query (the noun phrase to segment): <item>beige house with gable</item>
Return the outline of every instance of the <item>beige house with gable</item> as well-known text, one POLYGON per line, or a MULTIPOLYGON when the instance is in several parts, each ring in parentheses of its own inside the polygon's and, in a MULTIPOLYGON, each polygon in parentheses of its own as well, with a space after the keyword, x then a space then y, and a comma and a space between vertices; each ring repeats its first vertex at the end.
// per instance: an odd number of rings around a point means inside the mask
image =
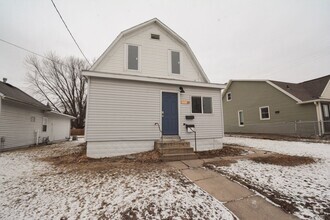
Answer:
POLYGON ((225 132, 230 133, 265 133, 291 135, 306 136, 319 136, 330 133, 330 75, 298 83, 292 83, 267 80, 230 80, 223 93, 224 119, 225 132))
POLYGON ((88 79, 88 99, 85 130, 87 145, 87 156, 96 158, 116 156, 152 150, 155 142, 163 137, 171 137, 175 139, 188 142, 191 146, 195 148, 194 131, 196 132, 198 150, 222 148, 223 124, 221 94, 224 85, 210 83, 210 82, 186 41, 159 20, 155 18, 124 31, 112 43, 90 69, 82 72, 88 79))

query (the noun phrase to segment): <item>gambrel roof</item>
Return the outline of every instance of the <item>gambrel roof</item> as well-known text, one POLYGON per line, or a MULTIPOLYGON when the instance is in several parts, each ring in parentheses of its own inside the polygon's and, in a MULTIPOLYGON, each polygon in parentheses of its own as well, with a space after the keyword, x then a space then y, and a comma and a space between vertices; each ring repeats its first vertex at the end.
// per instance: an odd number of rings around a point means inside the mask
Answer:
POLYGON ((96 68, 103 59, 111 50, 118 42, 121 38, 132 33, 137 31, 147 26, 152 24, 156 24, 172 37, 183 45, 192 59, 202 76, 205 81, 209 83, 210 82, 207 76, 201 66, 190 47, 188 43, 181 37, 167 26, 158 19, 154 18, 150 20, 123 31, 122 31, 112 43, 103 53, 92 66, 89 70, 94 72, 96 68))

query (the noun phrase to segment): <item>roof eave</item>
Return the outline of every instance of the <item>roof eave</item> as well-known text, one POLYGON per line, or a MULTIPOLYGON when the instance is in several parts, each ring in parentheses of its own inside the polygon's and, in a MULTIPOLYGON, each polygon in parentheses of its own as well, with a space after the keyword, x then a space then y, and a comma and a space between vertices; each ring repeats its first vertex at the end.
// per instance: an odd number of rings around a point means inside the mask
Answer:
POLYGON ((200 87, 209 88, 220 89, 220 90, 225 88, 225 85, 223 84, 208 83, 202 82, 189 81, 181 80, 166 78, 159 78, 146 76, 142 76, 123 74, 105 72, 91 71, 84 71, 81 73, 85 76, 92 77, 109 78, 111 79, 126 80, 144 82, 155 83, 166 84, 184 86, 200 87))
POLYGON ((46 107, 40 106, 34 105, 34 104, 22 101, 8 96, 4 96, 2 97, 5 101, 6 99, 16 102, 30 106, 31 106, 38 109, 47 111, 52 110, 49 107, 45 106, 46 107))

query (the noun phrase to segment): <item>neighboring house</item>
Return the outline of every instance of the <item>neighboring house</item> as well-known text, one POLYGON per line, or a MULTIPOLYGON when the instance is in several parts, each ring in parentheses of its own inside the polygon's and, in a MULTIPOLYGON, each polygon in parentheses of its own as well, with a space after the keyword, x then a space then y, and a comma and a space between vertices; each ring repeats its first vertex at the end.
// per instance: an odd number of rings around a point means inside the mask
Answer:
POLYGON ((330 132, 330 116, 329 112, 330 96, 330 82, 329 84, 330 75, 299 83, 291 83, 267 80, 230 80, 223 93, 223 98, 224 116, 225 120, 224 124, 226 133, 268 133, 305 136, 322 135, 330 132))
POLYGON ((64 140, 70 136, 70 131, 71 121, 74 117, 52 111, 48 106, 44 105, 19 89, 6 82, 5 78, 3 82, 0 81, 0 151, 20 147, 28 146, 40 143, 45 142, 47 138, 51 141, 57 141, 64 140))
POLYGON ((154 149, 154 141, 160 139, 161 135, 158 124, 164 136, 176 137, 190 142, 194 147, 194 134, 186 125, 196 127, 198 150, 206 150, 222 147, 223 127, 221 92, 225 85, 211 84, 186 41, 156 18, 122 32, 89 70, 82 73, 88 77, 88 97, 85 132, 87 144, 87 157, 105 157, 130 154, 154 149))

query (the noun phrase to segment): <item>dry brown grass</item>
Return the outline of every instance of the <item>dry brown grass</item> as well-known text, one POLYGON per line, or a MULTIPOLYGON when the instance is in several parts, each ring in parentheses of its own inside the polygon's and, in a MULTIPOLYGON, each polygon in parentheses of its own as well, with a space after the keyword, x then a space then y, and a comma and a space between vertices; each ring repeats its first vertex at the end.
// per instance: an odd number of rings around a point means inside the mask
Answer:
POLYGON ((284 166, 297 166, 309 164, 314 163, 317 161, 315 159, 311 157, 301 156, 295 156, 279 154, 275 154, 265 157, 266 156, 261 157, 257 157, 251 158, 249 159, 251 160, 258 163, 268 164, 284 166))
POLYGON ((225 145, 222 149, 216 150, 204 151, 195 153, 197 154, 199 158, 206 158, 219 157, 234 156, 238 156, 242 155, 245 151, 245 150, 231 146, 225 145))

